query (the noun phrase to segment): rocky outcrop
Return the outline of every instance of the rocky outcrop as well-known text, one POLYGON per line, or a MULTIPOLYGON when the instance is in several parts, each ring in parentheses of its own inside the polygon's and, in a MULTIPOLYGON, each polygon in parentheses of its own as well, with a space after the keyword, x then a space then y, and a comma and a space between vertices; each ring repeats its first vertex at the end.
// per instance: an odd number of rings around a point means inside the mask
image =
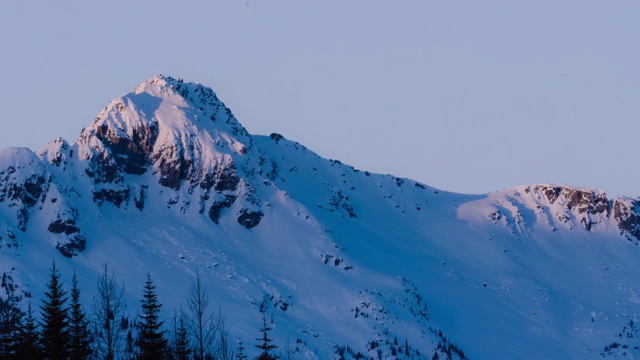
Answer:
POLYGON ((33 209, 37 204, 45 201, 51 180, 51 176, 46 170, 42 162, 28 149, 18 148, 4 150, 1 155, 12 158, 8 162, 0 165, 0 203, 6 203, 15 210, 18 229, 23 232, 26 231, 26 227, 33 209))
POLYGON ((580 214, 587 213, 592 215, 599 214, 609 214, 610 210, 609 206, 609 202, 604 192, 597 190, 583 190, 567 187, 547 185, 536 185, 533 191, 538 191, 545 195, 550 204, 554 204, 559 198, 565 199, 564 205, 571 210, 580 214))
POLYGON ((89 155, 86 161, 85 174, 96 184, 104 183, 107 184, 119 184, 123 182, 122 168, 119 168, 113 156, 106 150, 101 143, 99 147, 93 148, 88 151, 89 155))
POLYGON ((67 235, 72 235, 70 234, 78 233, 80 229, 76 225, 76 221, 73 219, 66 219, 64 220, 58 219, 53 222, 49 224, 48 229, 49 232, 57 234, 61 234, 63 233, 67 235))
POLYGON ((57 241, 56 248, 63 255, 70 258, 84 250, 86 245, 86 238, 80 234, 80 229, 77 225, 75 219, 71 218, 72 219, 57 219, 48 225, 48 231, 54 234, 66 235, 66 239, 57 241))
POLYGON ((209 210, 208 213, 209 218, 215 223, 218 224, 220 219, 222 210, 231 207, 235 201, 237 197, 233 195, 223 195, 221 199, 214 201, 209 210))
POLYGON ((471 203, 483 203, 487 208, 486 218, 496 225, 503 224, 511 228, 512 234, 520 233, 526 236, 536 227, 546 223, 553 232, 563 230, 572 230, 582 228, 591 232, 605 232, 612 228, 617 228, 622 236, 635 242, 640 242, 640 201, 622 197, 613 200, 609 199, 603 191, 596 189, 581 189, 564 186, 545 184, 519 187, 491 194, 484 198, 471 203))
POLYGON ((149 125, 142 125, 136 128, 131 129, 131 135, 125 136, 118 132, 113 130, 106 123, 96 128, 95 135, 110 151, 112 157, 113 156, 117 165, 124 173, 131 174, 140 175, 145 173, 151 163, 151 156, 154 144, 158 134, 158 129, 157 124, 152 123, 149 125))
POLYGON ((598 191, 586 191, 568 188, 564 188, 562 194, 567 200, 567 207, 579 214, 587 213, 593 215, 600 214, 604 214, 608 215, 610 211, 609 202, 604 192, 598 191))
POLYGON ((242 209, 239 216, 237 220, 239 224, 243 226, 248 229, 250 229, 258 225, 264 214, 260 211, 255 211, 244 209, 242 209))
POLYGON ((621 235, 626 237, 628 239, 636 242, 640 241, 640 200, 633 200, 628 198, 620 197, 613 202, 613 216, 618 226, 621 235))
POLYGON ((57 138, 52 141, 45 147, 37 153, 38 157, 44 162, 50 164, 55 167, 65 170, 68 163, 73 156, 74 152, 71 146, 65 139, 61 138, 57 138))
POLYGON ((542 194, 551 205, 560 205, 562 208, 556 211, 556 218, 564 223, 568 222, 573 216, 587 231, 591 231, 592 226, 596 224, 603 219, 609 218, 610 212, 610 203, 605 193, 599 190, 585 190, 562 186, 558 186, 544 184, 534 186, 533 189, 529 187, 524 192, 529 192, 532 190, 536 194, 542 194))
POLYGON ((9 226, 3 223, 0 218, 0 250, 4 247, 11 248, 17 248, 18 244, 16 236, 9 226))
POLYGON ((106 202, 110 203, 118 208, 122 205, 127 205, 129 200, 130 192, 129 188, 119 189, 111 189, 101 188, 94 191, 92 199, 97 205, 102 206, 106 202))

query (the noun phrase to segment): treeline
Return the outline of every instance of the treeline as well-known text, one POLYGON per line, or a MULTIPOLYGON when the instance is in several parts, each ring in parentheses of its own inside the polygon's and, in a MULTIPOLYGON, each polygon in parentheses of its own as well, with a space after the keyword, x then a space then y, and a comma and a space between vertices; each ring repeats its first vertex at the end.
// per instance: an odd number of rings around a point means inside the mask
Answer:
MULTIPOLYGON (((38 307, 39 318, 36 318, 36 311, 33 307, 31 294, 18 292, 10 277, 3 275, 1 284, 5 291, 6 299, 0 296, 0 359, 94 359, 205 360, 248 360, 243 342, 232 339, 226 326, 223 311, 215 312, 211 310, 206 286, 202 285, 199 272, 186 297, 186 308, 174 311, 171 323, 167 325, 161 318, 161 304, 158 299, 151 274, 147 273, 140 302, 138 315, 131 319, 127 316, 123 282, 118 281, 114 272, 105 263, 97 281, 97 295, 93 297, 89 313, 85 312, 80 300, 81 296, 75 272, 72 277, 70 294, 64 288, 59 270, 53 261, 44 297, 38 307), (26 311, 22 310, 26 299, 26 311)), ((288 343, 284 346, 284 353, 274 354, 277 347, 269 336, 271 330, 261 306, 262 321, 255 347, 260 351, 255 360, 293 359, 296 352, 288 343)))

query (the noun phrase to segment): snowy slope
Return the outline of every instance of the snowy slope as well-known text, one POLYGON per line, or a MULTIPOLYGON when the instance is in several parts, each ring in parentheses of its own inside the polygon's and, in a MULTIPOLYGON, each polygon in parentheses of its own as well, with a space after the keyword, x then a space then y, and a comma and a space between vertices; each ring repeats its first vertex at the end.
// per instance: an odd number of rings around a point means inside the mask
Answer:
POLYGON ((444 192, 411 180, 357 170, 338 161, 323 159, 302 145, 273 134, 266 136, 250 135, 210 88, 159 75, 110 103, 72 144, 58 138, 36 152, 14 148, 0 152, 0 266, 25 290, 40 298, 51 261, 55 259, 69 279, 75 269, 87 300, 93 294, 96 277, 105 261, 124 279, 131 317, 135 315, 146 270, 153 274, 166 315, 182 303, 196 271, 201 271, 215 302, 225 312, 231 335, 244 341, 250 353, 261 321, 259 309, 265 306, 274 321, 274 337, 278 343, 299 342, 299 358, 322 359, 337 357, 337 347, 347 347, 368 357, 429 359, 453 342, 471 359, 515 358, 556 359, 640 356, 636 347, 640 276, 638 253, 640 214, 638 201, 622 197, 610 201, 602 191, 545 184, 519 187, 485 195, 466 195, 444 192))

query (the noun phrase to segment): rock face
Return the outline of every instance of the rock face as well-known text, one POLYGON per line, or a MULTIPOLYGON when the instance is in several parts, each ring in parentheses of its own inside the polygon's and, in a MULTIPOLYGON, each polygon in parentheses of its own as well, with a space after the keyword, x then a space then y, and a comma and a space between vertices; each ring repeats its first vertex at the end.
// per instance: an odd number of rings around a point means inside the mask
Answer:
POLYGON ((640 242, 640 201, 621 197, 615 200, 613 204, 613 216, 618 226, 621 235, 632 241, 636 242, 640 242))
POLYGON ((5 202, 9 207, 14 208, 17 222, 17 226, 20 231, 24 232, 29 221, 32 211, 40 203, 44 203, 51 181, 51 177, 38 157, 29 150, 22 148, 4 150, 0 155, 4 163, 0 170, 0 203, 5 202))
POLYGON ((613 200, 609 199, 603 191, 595 189, 580 189, 564 186, 544 184, 530 186, 519 187, 488 195, 486 198, 471 203, 482 203, 488 210, 484 217, 495 224, 502 223, 510 228, 515 237, 519 234, 525 235, 538 224, 546 224, 554 232, 564 228, 570 230, 580 227, 589 232, 614 228, 618 229, 620 235, 634 242, 640 242, 640 202, 624 197, 619 197, 613 200), (529 216, 524 215, 529 212, 529 216))
POLYGON ((591 190, 587 191, 568 187, 555 186, 543 184, 534 187, 534 191, 540 191, 545 195, 549 203, 553 204, 560 198, 565 199, 565 205, 571 210, 580 214, 587 213, 593 215, 600 214, 604 214, 608 215, 610 211, 609 202, 604 192, 597 190, 591 190))
MULTIPOLYGON (((599 190, 582 190, 573 188, 547 185, 539 185, 534 187, 534 191, 539 191, 544 193, 550 204, 555 204, 559 199, 565 207, 572 213, 579 217, 581 223, 589 232, 595 223, 592 217, 598 215, 608 218, 610 214, 609 200, 607 198, 605 193, 599 190)), ((565 220, 571 217, 566 214, 560 217, 565 220)))
POLYGON ((552 205, 559 199, 563 199, 563 205, 573 213, 577 215, 582 215, 579 220, 586 230, 591 230, 592 226, 600 221, 595 222, 593 216, 598 216, 609 221, 613 221, 615 226, 619 229, 621 235, 632 241, 636 242, 640 241, 640 201, 623 197, 619 197, 613 200, 609 200, 604 192, 597 190, 582 190, 566 187, 546 185, 539 185, 536 188, 543 192, 552 205))
MULTIPOLYGON (((4 152, 0 164, 0 203, 8 206, 18 229, 24 233, 34 212, 41 211, 48 220, 47 230, 56 238, 51 241, 67 257, 84 250, 87 242, 82 229, 82 215, 77 210, 74 198, 90 198, 98 210, 107 206, 127 212, 130 207, 145 212, 149 197, 164 196, 166 206, 182 213, 188 212, 192 204, 198 204, 198 213, 219 225, 226 216, 234 217, 236 223, 249 230, 259 225, 268 212, 256 192, 257 187, 268 187, 282 179, 282 172, 296 173, 299 168, 283 169, 263 151, 211 89, 198 84, 158 75, 137 86, 134 91, 110 102, 72 145, 59 137, 35 154, 27 149, 9 149, 4 152)), ((536 211, 547 209, 550 224, 564 224, 579 225, 589 231, 603 222, 612 222, 626 238, 637 242, 640 238, 640 219, 637 201, 621 197, 612 201, 601 191, 542 184, 523 189, 533 199, 529 205, 536 211)), ((319 207, 354 220, 359 218, 348 194, 353 189, 331 188, 325 201, 318 203, 319 207)), ((495 221, 506 218, 507 210, 497 208, 488 216, 495 221)), ((275 132, 269 136, 278 147, 287 140, 275 132)), ((512 218, 514 225, 523 214, 515 213, 512 218)), ((401 189, 402 180, 395 178, 395 185, 401 189)), ((331 166, 342 164, 332 161, 331 166)))
POLYGON ((7 149, 0 164, 0 202, 14 209, 17 228, 25 232, 32 212, 42 209, 52 187, 54 193, 48 212, 54 214, 46 230, 56 235, 55 246, 66 256, 72 256, 85 249, 86 240, 79 225, 81 216, 72 204, 74 196, 89 197, 97 207, 111 206, 125 210, 132 206, 144 212, 146 198, 152 193, 165 193, 169 207, 180 205, 180 212, 186 212, 191 203, 200 203, 200 214, 206 210, 210 220, 217 224, 225 214, 236 217, 237 222, 248 230, 258 225, 265 213, 261 210, 261 201, 255 194, 255 187, 274 179, 273 162, 267 162, 259 149, 254 149, 252 138, 212 90, 201 85, 159 75, 138 86, 134 91, 110 102, 72 145, 59 137, 35 154, 27 149, 7 149), (228 210, 236 205, 235 216, 228 210))

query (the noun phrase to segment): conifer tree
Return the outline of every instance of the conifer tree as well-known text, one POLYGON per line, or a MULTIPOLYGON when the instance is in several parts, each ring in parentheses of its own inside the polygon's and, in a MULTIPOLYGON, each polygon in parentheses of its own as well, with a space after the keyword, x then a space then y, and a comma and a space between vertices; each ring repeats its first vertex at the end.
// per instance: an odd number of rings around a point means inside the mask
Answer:
POLYGON ((142 321, 140 325, 140 330, 138 342, 139 352, 138 359, 145 360, 156 360, 164 358, 167 351, 167 342, 164 336, 166 332, 161 329, 164 322, 159 320, 161 305, 158 301, 154 286, 149 273, 147 273, 147 279, 145 283, 143 298, 141 301, 142 313, 142 321))
POLYGON ((29 301, 25 320, 21 330, 20 341, 16 350, 15 358, 20 360, 24 359, 25 360, 38 359, 42 357, 40 346, 40 338, 37 329, 37 325, 31 303, 31 301, 29 301))
POLYGON ((188 333, 185 322, 185 316, 181 308, 179 318, 174 318, 174 344, 173 344, 175 355, 176 360, 188 360, 190 355, 192 351, 189 344, 189 340, 188 333))
POLYGON ((247 360, 247 357, 245 353, 245 348, 242 341, 238 341, 238 346, 236 354, 236 360, 247 360))
POLYGON ((70 319, 69 328, 71 340, 69 348, 71 360, 80 360, 87 359, 92 352, 90 347, 91 335, 89 328, 90 323, 87 319, 80 302, 80 291, 78 287, 77 278, 75 272, 74 273, 72 279, 71 301, 70 308, 70 319))
POLYGON ((132 330, 130 327, 127 332, 126 339, 126 343, 124 351, 124 358, 127 359, 135 359, 135 354, 134 345, 135 343, 132 330))
POLYGON ((43 357, 50 359, 66 359, 69 355, 69 345, 70 341, 68 309, 65 305, 68 299, 66 296, 67 292, 63 290, 59 272, 54 261, 50 270, 50 279, 45 292, 45 298, 42 302, 41 311, 41 320, 40 325, 42 329, 41 338, 43 357))
POLYGON ((262 337, 255 339, 261 342, 261 344, 257 345, 256 344, 256 348, 260 349, 261 353, 254 360, 275 360, 279 358, 279 357, 271 354, 270 352, 278 347, 276 345, 272 344, 273 340, 269 336, 269 332, 273 329, 267 325, 266 316, 263 312, 263 326, 260 330, 262 333, 262 337))
POLYGON ((15 288, 9 276, 4 273, 1 286, 5 289, 6 300, 0 296, 0 359, 11 359, 13 358, 20 339, 20 334, 22 323, 22 318, 24 314, 20 309, 18 304, 22 297, 15 294, 15 288))

